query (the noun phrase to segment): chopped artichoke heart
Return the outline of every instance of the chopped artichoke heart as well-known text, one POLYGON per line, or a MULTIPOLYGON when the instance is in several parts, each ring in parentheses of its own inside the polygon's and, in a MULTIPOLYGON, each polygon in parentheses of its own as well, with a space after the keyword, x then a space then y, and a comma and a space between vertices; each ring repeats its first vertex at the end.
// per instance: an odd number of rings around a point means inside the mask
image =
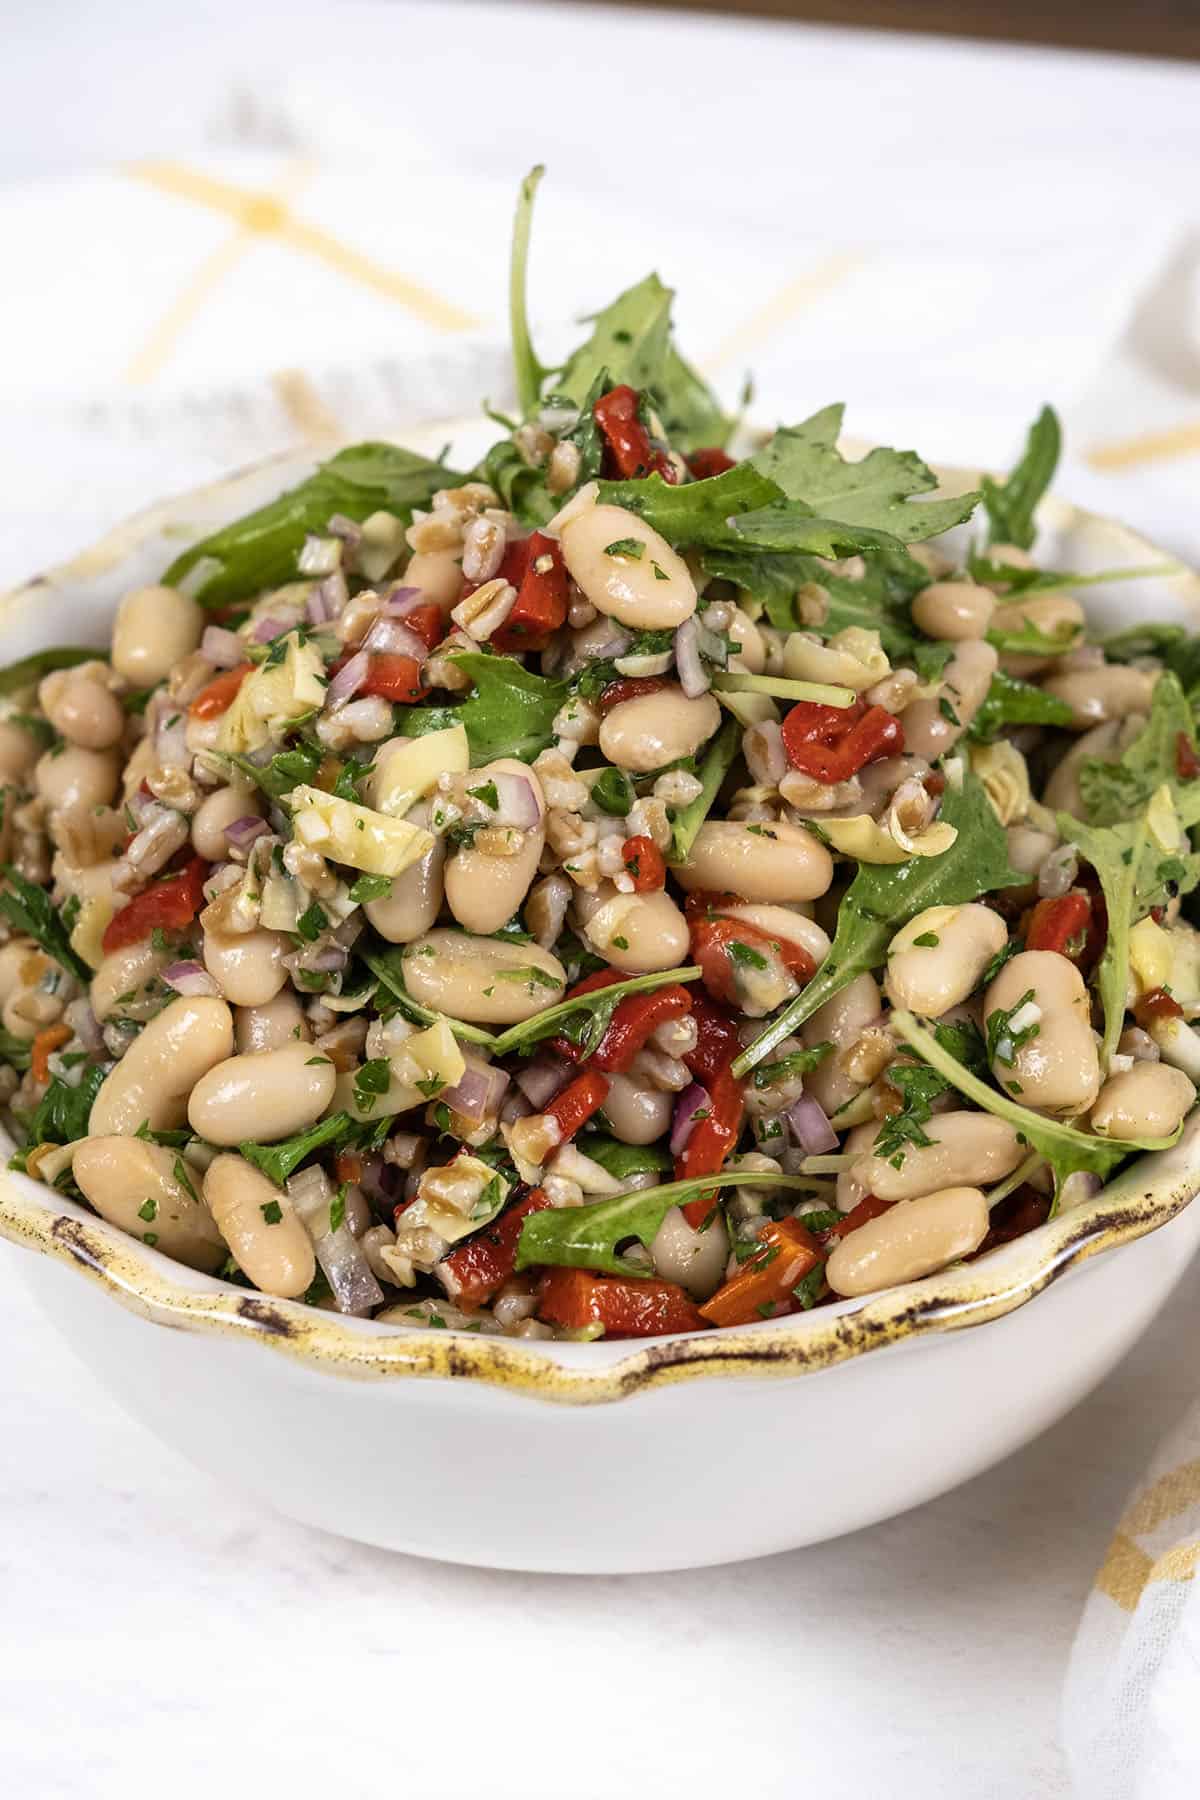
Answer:
POLYGON ((368 873, 395 877, 434 848, 435 838, 423 828, 303 784, 287 795, 297 838, 331 860, 368 873))
POLYGON ((473 1156, 460 1154, 444 1167, 426 1171, 421 1180, 416 1197, 402 1214, 404 1229, 429 1227, 451 1244, 474 1233, 490 1222, 502 1210, 509 1192, 509 1184, 486 1163, 473 1156))
POLYGON ((1163 783, 1151 796, 1146 815, 1149 834, 1157 846, 1165 852, 1174 853, 1183 848, 1186 842, 1170 787, 1167 783, 1163 783))
POLYGON ((390 742, 377 754, 370 778, 370 798, 378 811, 392 817, 401 817, 435 788, 442 773, 461 774, 470 770, 470 755, 468 738, 464 726, 456 725, 447 729, 426 734, 406 743, 390 742))
POLYGON ((284 659, 274 664, 264 664, 247 676, 230 706, 221 717, 216 748, 228 754, 241 754, 260 749, 282 737, 290 723, 323 707, 326 691, 323 660, 317 645, 301 642, 297 632, 288 634, 284 659))
POLYGON ((1172 971, 1172 949, 1170 935, 1148 915, 1138 922, 1130 931, 1129 946, 1130 968, 1136 982, 1138 992, 1144 994, 1166 986, 1170 983, 1172 971))
POLYGON ((1009 742, 1002 740, 992 744, 971 746, 968 752, 972 771, 981 781, 988 799, 1001 825, 1006 826, 1026 818, 1031 798, 1030 778, 1024 756, 1009 742))
POLYGON ((429 1082, 438 1081, 438 1092, 457 1083, 465 1072, 466 1064, 447 1020, 439 1019, 434 1025, 405 1039, 389 1059, 389 1079, 387 1088, 381 1092, 365 1094, 356 1089, 358 1070, 349 1069, 338 1076, 329 1112, 345 1111, 354 1119, 361 1121, 373 1120, 412 1110, 427 1103, 430 1097, 429 1082))
POLYGON ((909 841, 909 848, 902 847, 892 835, 867 814, 843 819, 821 819, 820 830, 838 852, 869 864, 898 865, 908 861, 912 856, 930 857, 942 854, 954 844, 958 835, 955 827, 943 821, 935 822, 909 841))
POLYGON ((108 894, 97 894, 85 901, 70 935, 71 947, 91 969, 98 970, 104 957, 102 942, 103 935, 113 915, 112 899, 108 894))

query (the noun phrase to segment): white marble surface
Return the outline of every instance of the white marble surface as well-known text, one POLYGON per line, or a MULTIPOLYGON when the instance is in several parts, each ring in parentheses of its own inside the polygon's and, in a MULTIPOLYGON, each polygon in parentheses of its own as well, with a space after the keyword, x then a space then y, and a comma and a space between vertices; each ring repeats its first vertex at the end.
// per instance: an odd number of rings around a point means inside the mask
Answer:
MULTIPOLYGON (((667 1800, 736 1794, 784 1800, 809 1791, 840 1800, 870 1792, 895 1800, 1054 1800, 1069 1793, 1055 1737, 1062 1669, 1079 1610, 1131 1478, 1193 1397, 1200 1352, 1200 1268, 1193 1268, 1144 1342, 1093 1397, 1027 1450, 952 1495, 875 1529, 809 1551, 694 1574, 598 1579, 520 1576, 440 1566, 339 1542, 266 1513, 195 1471, 122 1415, 27 1298, 16 1250, 0 1245, 0 1609, 0 1790, 18 1800, 121 1800, 164 1792, 179 1800, 264 1793, 354 1800, 390 1787, 404 1795, 523 1800, 653 1793, 667 1800)), ((997 1381, 1037 1383, 1037 1370, 1005 1368, 1003 1330, 997 1332, 997 1381)), ((713 1469, 698 1470, 691 1504, 700 1505, 713 1469)))

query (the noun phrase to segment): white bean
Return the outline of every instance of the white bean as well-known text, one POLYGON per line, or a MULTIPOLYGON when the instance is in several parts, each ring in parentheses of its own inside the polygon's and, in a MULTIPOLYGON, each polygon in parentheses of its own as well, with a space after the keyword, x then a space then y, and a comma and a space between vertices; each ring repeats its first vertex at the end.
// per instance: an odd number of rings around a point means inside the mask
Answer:
POLYGON ((616 1136, 626 1143, 640 1145, 654 1143, 670 1129, 675 1095, 670 1092, 654 1089, 624 1074, 609 1074, 609 1087, 602 1111, 616 1136))
POLYGON ((120 702, 105 682, 109 671, 104 663, 91 663, 67 670, 55 671, 43 678, 38 691, 39 706, 52 726, 68 742, 90 750, 100 750, 114 747, 125 733, 125 714, 120 702))
POLYGON ((419 588, 426 602, 437 604, 444 615, 448 615, 460 596, 464 583, 461 561, 462 551, 459 547, 416 552, 411 557, 404 574, 404 585, 419 588))
MULTIPOLYGON (((1069 639, 1069 631, 1083 628, 1085 620, 1083 609, 1074 598, 1064 593, 1054 593, 1010 601, 999 605, 992 619, 992 629, 998 632, 1019 634, 1027 623, 1032 625, 1046 637, 1069 639)), ((1048 656, 1036 653, 1004 652, 1001 663, 1007 673, 1022 679, 1054 667, 1058 659, 1054 653, 1048 656)))
POLYGON ((673 871, 686 890, 733 891, 748 901, 787 902, 815 899, 826 892, 832 880, 833 864, 828 850, 807 829, 782 821, 758 824, 711 820, 701 826, 687 859, 673 871))
POLYGON ((297 1040, 274 1050, 246 1055, 232 1055, 213 1066, 194 1085, 187 1111, 192 1130, 211 1143, 226 1146, 249 1140, 269 1143, 291 1136, 315 1123, 330 1105, 336 1084, 336 1071, 331 1061, 308 1044, 297 1040))
POLYGON ((1121 665, 1108 665, 1091 669, 1074 671, 1049 677, 1042 682, 1043 690, 1070 705, 1073 715, 1073 728, 1085 730, 1103 721, 1122 720, 1132 712, 1145 713, 1151 709, 1153 690, 1160 671, 1148 671, 1121 665))
POLYGON ((697 1300, 706 1300, 722 1282, 729 1251, 728 1235, 719 1210, 705 1229, 699 1230, 690 1225, 679 1207, 671 1207, 650 1247, 656 1275, 665 1280, 681 1285, 697 1300))
POLYGON ((588 600, 601 612, 638 631, 675 628, 695 612, 697 599, 695 584, 685 562, 660 534, 632 512, 613 505, 595 505, 576 512, 561 528, 561 549, 567 569, 588 600), (640 544, 640 555, 621 551, 620 545, 640 544))
POLYGON ((96 1018, 102 1022, 114 1014, 135 1019, 145 1018, 159 1005, 163 993, 156 980, 163 969, 178 958, 173 951, 155 949, 151 938, 147 937, 105 956, 90 985, 90 1003, 96 1018))
POLYGON ((120 778, 120 757, 114 749, 95 751, 69 745, 64 749, 46 752, 38 761, 35 772, 35 785, 37 793, 51 811, 74 807, 86 810, 111 803, 117 791, 120 778))
POLYGON ((879 987, 871 974, 863 973, 823 1004, 801 1027, 801 1038, 806 1047, 812 1048, 829 1041, 836 1050, 804 1077, 804 1090, 818 1101, 827 1115, 831 1115, 862 1091, 864 1084, 854 1079, 845 1071, 838 1053, 852 1048, 867 1027, 879 1019, 882 1005, 879 987))
POLYGON ((1024 951, 1010 960, 988 987, 984 1001, 985 1027, 990 1030, 993 1014, 1016 1011, 1017 1033, 1012 1041, 999 1040, 991 1069, 1000 1086, 1027 1107, 1064 1116, 1088 1109, 1096 1100, 1100 1083, 1099 1059, 1091 1026, 1089 997, 1080 972, 1068 958, 1053 951, 1024 951), (1022 1020, 1024 996, 1031 995, 1032 1017, 1022 1020))
POLYGON ((566 986, 566 973, 558 959, 539 946, 473 936, 452 930, 437 929, 424 934, 405 948, 403 961, 406 990, 418 1004, 468 1022, 489 1025, 508 1025, 523 1021, 561 1000, 566 986))
POLYGON ((946 641, 982 639, 988 630, 997 602, 989 589, 972 582, 958 581, 942 581, 929 584, 912 601, 912 617, 919 629, 934 638, 946 641))
POLYGON ((636 773, 646 773, 696 753, 721 727, 720 707, 710 693, 691 700, 675 685, 619 703, 606 714, 599 728, 599 745, 608 761, 618 767, 636 773))
POLYGON ((738 919, 755 926, 772 937, 800 946, 808 953, 818 968, 830 950, 830 939, 824 930, 813 920, 789 907, 762 903, 720 905, 717 909, 722 916, 738 919))
POLYGON ((120 602, 113 628, 111 657, 114 669, 135 688, 153 687, 168 677, 174 667, 198 647, 204 628, 204 613, 195 601, 175 589, 162 586, 150 586, 129 591, 120 602))
POLYGON ((0 785, 26 785, 27 779, 38 758, 39 750, 37 739, 28 731, 14 722, 0 719, 0 785))
POLYGON ((269 1001, 251 1006, 238 1006, 235 1012, 235 1046, 238 1054, 244 1055, 280 1049, 292 1041, 310 1042, 311 1030, 295 991, 289 987, 284 989, 269 1001))
POLYGON ((988 1233, 989 1215, 985 1197, 976 1186, 947 1187, 901 1202, 847 1235, 828 1257, 825 1274, 832 1291, 845 1297, 861 1296, 925 1276, 975 1251, 988 1233))
POLYGON ((1107 721, 1093 728, 1075 741, 1051 771, 1043 797, 1044 804, 1051 811, 1065 811, 1080 819, 1087 818, 1079 784, 1079 775, 1084 762, 1092 758, 1111 763, 1118 760, 1124 727, 1122 721, 1107 721))
POLYGON ((910 754, 933 761, 951 749, 972 722, 986 696, 999 661, 995 648, 983 641, 969 640, 963 642, 943 673, 938 699, 915 699, 901 713, 905 747, 910 754))
POLYGON ((998 913, 983 905, 975 903, 954 907, 933 907, 921 912, 893 938, 889 947, 886 988, 893 1005, 936 1019, 972 994, 990 963, 1008 941, 1008 930, 998 913))
POLYGON ((315 1276, 315 1258, 311 1241, 287 1194, 237 1155, 220 1155, 211 1163, 204 1177, 204 1198, 240 1269, 260 1291, 282 1298, 298 1298, 308 1290, 315 1276))
POLYGON ((92 1136, 77 1145, 72 1162, 73 1177, 89 1202, 104 1219, 180 1263, 211 1274, 225 1261, 226 1247, 208 1209, 199 1198, 200 1172, 182 1161, 178 1152, 129 1136, 92 1136))
POLYGON ((1195 1102, 1197 1089, 1185 1074, 1163 1062, 1137 1061, 1133 1068, 1110 1077, 1102 1087, 1090 1117, 1091 1130, 1098 1135, 1124 1139, 1167 1137, 1174 1131, 1195 1102))
POLYGON ((247 785, 236 784, 217 788, 202 801, 191 821, 191 839, 197 855, 211 862, 228 860, 229 850, 225 834, 226 827, 247 816, 263 816, 263 801, 259 790, 247 785))
POLYGON ((690 935, 686 918, 669 894, 663 888, 640 894, 619 894, 612 884, 604 881, 593 894, 580 889, 575 896, 574 910, 588 943, 614 967, 629 975, 654 972, 679 966, 685 961, 690 935))
POLYGON ((864 1184, 864 1190, 887 1202, 913 1198, 947 1187, 966 1184, 984 1186, 998 1182, 1014 1170, 1028 1150, 1018 1142, 1017 1130, 1011 1124, 988 1113, 963 1110, 936 1115, 925 1127, 930 1145, 906 1145, 899 1167, 874 1153, 863 1157, 850 1172, 864 1184))
POLYGON ((220 987, 223 997, 236 1006, 258 1006, 271 1001, 282 989, 288 977, 283 960, 292 946, 284 932, 260 929, 245 933, 221 933, 206 928, 203 935, 203 958, 206 969, 220 987))
POLYGON ((178 1130, 186 1121, 188 1096, 206 1072, 229 1056, 232 1046, 232 1015, 225 1001, 211 997, 177 998, 144 1027, 98 1090, 88 1126, 93 1136, 134 1135, 144 1121, 154 1130, 178 1130))
POLYGON ((504 776, 520 779, 528 785, 537 804, 539 823, 520 832, 520 846, 514 856, 491 855, 473 845, 464 845, 447 859, 444 873, 445 897, 453 915, 466 930, 482 935, 501 929, 519 909, 535 876, 544 844, 545 803, 539 779, 530 767, 514 759, 501 758, 470 774, 467 785, 477 787, 504 776))

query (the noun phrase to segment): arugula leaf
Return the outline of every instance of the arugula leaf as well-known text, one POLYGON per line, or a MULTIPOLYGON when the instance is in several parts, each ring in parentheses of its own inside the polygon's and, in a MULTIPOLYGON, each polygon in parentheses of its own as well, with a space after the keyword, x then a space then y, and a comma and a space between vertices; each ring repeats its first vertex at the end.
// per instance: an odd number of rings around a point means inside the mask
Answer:
POLYGON ((673 837, 667 851, 667 861, 674 864, 685 861, 699 831, 714 803, 725 777, 741 749, 742 733, 739 720, 729 716, 710 745, 698 772, 701 792, 687 805, 670 810, 673 837))
POLYGON ((591 786, 591 799, 602 811, 611 816, 627 817, 634 803, 635 791, 628 775, 622 770, 609 766, 591 786))
MULTIPOLYGON (((972 555, 968 559, 968 570, 975 581, 985 584, 1002 584, 1007 591, 1000 597, 1005 603, 1042 594, 1109 584, 1126 580, 1168 577, 1180 573, 1180 564, 1129 565, 1092 572, 1030 569, 996 562, 986 556, 972 555)), ((1170 627, 1144 627, 1147 633, 1170 630, 1170 627)), ((1135 636, 1136 631, 1116 636, 1135 636)))
POLYGON ((987 642, 1003 654, 1022 654, 1043 657, 1054 657, 1068 653, 1082 642, 1082 629, 1067 619, 1052 633, 1046 632, 1033 621, 1026 618, 1018 630, 989 630, 986 635, 987 642))
POLYGON ((671 1169, 674 1162, 669 1152, 657 1145, 636 1145, 628 1144, 606 1133, 595 1131, 585 1133, 575 1140, 579 1150, 597 1163, 616 1179, 626 1180, 635 1175, 671 1169))
POLYGON ((947 786, 939 817, 957 829, 957 841, 937 857, 913 858, 901 865, 861 864, 838 909, 837 931, 830 951, 814 978, 733 1063, 733 1073, 739 1078, 768 1055, 772 1049, 857 976, 882 964, 894 933, 918 913, 932 906, 964 904, 999 888, 1027 885, 1028 877, 1009 867, 1006 836, 978 778, 967 772, 961 790, 947 786))
POLYGON ((732 582, 762 604, 771 624, 785 632, 799 629, 826 639, 851 626, 879 632, 882 646, 892 661, 909 660, 939 648, 916 631, 911 618, 911 598, 931 581, 928 573, 899 545, 894 550, 882 549, 873 552, 863 576, 857 579, 836 575, 815 557, 800 553, 711 550, 703 552, 702 562, 709 575, 732 582), (825 617, 819 625, 801 619, 796 606, 798 593, 805 588, 818 588, 825 603, 825 617))
POLYGON ((475 689, 469 699, 456 705, 436 707, 408 707, 397 709, 397 731, 414 737, 461 724, 467 732, 474 767, 505 755, 530 762, 554 741, 553 719, 570 695, 569 683, 547 679, 527 670, 516 657, 464 651, 450 658, 470 677, 475 689))
POLYGON ((754 1070, 753 1082, 756 1089, 762 1089, 810 1072, 821 1064, 835 1050, 832 1041, 826 1041, 812 1047, 797 1050, 774 1062, 760 1065, 754 1070))
POLYGON ((701 971, 696 965, 634 977, 563 1000, 528 1019, 512 1026, 491 1040, 494 1055, 503 1055, 513 1051, 525 1052, 549 1036, 563 1035, 590 1055, 600 1041, 620 1000, 632 994, 650 992, 669 984, 687 984, 700 978, 701 971))
POLYGON ((936 490, 937 478, 915 453, 877 447, 857 462, 847 462, 836 448, 843 421, 844 405, 834 403, 795 427, 781 428, 752 462, 757 469, 775 483, 791 502, 802 502, 809 510, 837 523, 886 533, 904 543, 919 542, 942 533, 970 517, 981 498, 977 492, 935 501, 914 502, 913 496, 936 490))
POLYGON ((165 585, 176 586, 201 563, 215 565, 194 590, 194 598, 204 607, 225 606, 296 578, 297 557, 307 535, 325 533, 330 516, 338 512, 359 522, 376 511, 387 510, 409 524, 414 510, 428 506, 435 491, 460 485, 467 478, 415 453, 390 444, 369 442, 345 448, 319 467, 311 477, 267 505, 199 541, 173 561, 163 577, 165 585))
MULTIPOLYGON (((0 695, 12 693, 37 683, 48 673, 76 666, 81 663, 101 657, 105 653, 95 648, 60 646, 39 651, 17 661, 0 670, 0 695)), ((13 723, 25 723, 19 719, 13 719, 13 723)))
MULTIPOLYGON (((566 493, 551 494, 546 484, 547 466, 529 464, 512 439, 507 437, 490 448, 475 474, 498 492, 506 508, 514 513, 521 523, 534 529, 544 526, 565 503, 566 493)), ((559 434, 559 442, 573 445, 579 451, 580 463, 576 487, 598 477, 602 463, 603 441, 591 409, 610 383, 602 371, 584 402, 575 425, 559 434)), ((565 397, 550 393, 542 403, 546 407, 576 404, 565 397)))
POLYGON ((70 946, 68 931, 61 915, 44 889, 26 880, 12 864, 4 864, 2 870, 6 884, 0 891, 0 911, 19 931, 32 937, 43 950, 86 987, 91 981, 92 971, 70 946))
POLYGON ((750 1184, 812 1191, 811 1177, 766 1171, 726 1170, 709 1176, 669 1183, 649 1190, 639 1190, 578 1207, 540 1211, 526 1216, 517 1247, 516 1271, 538 1265, 571 1266, 645 1278, 653 1271, 618 1254, 618 1245, 635 1238, 649 1249, 669 1209, 715 1188, 750 1184))
POLYGON ((312 785, 324 753, 314 745, 302 744, 275 755, 265 765, 256 764, 250 757, 235 753, 221 753, 224 759, 274 801, 282 801, 297 785, 312 785))
POLYGON ((1091 825, 1106 826, 1129 818, 1145 809, 1156 790, 1165 783, 1176 797, 1181 786, 1177 770, 1177 748, 1181 737, 1195 749, 1195 726, 1192 711, 1176 675, 1165 671, 1155 685, 1149 718, 1143 732, 1122 752, 1120 761, 1112 764, 1096 758, 1086 758, 1079 770, 1079 787, 1091 825))
POLYGON ((86 1067, 78 1084, 73 1086, 57 1076, 52 1079, 46 1093, 27 1120, 23 1120, 28 1145, 32 1147, 42 1143, 70 1143, 85 1136, 94 1100, 106 1076, 106 1070, 100 1064, 92 1063, 86 1067))
MULTIPOLYGON (((361 938, 355 947, 355 953, 391 996, 396 1006, 411 1022, 426 1025, 434 1024, 442 1015, 417 1003, 408 994, 404 983, 403 962, 403 946, 383 944, 379 939, 364 943, 361 938)), ((492 1048, 495 1042, 493 1034, 483 1028, 449 1017, 447 1021, 456 1037, 465 1041, 492 1048)))
POLYGON ((519 192, 511 249, 509 293, 510 326, 514 374, 519 406, 526 419, 537 409, 543 381, 549 371, 536 356, 529 331, 526 296, 528 254, 534 202, 538 186, 545 173, 544 165, 537 165, 523 180, 519 192))
POLYGON ((901 1009, 892 1013, 892 1027, 924 1062, 944 1077, 948 1083, 984 1109, 1014 1125, 1022 1139, 1050 1163, 1059 1186, 1071 1172, 1086 1171, 1105 1177, 1121 1162, 1140 1151, 1165 1149, 1178 1140, 1182 1125, 1169 1138, 1124 1140, 1093 1136, 1021 1106, 959 1064, 911 1014, 901 1009))
POLYGON ((755 470, 752 464, 745 461, 719 475, 681 485, 668 484, 659 474, 635 480, 599 482, 597 502, 617 505, 637 514, 675 545, 739 548, 743 541, 731 521, 734 515, 749 514, 777 503, 786 504, 781 488, 755 470))
POLYGON ((602 373, 610 387, 626 384, 638 390, 656 387, 662 378, 668 355, 671 306, 674 294, 654 273, 624 292, 594 318, 592 335, 570 356, 556 383, 557 392, 580 407, 602 373))
POLYGON ((662 371, 653 384, 653 399, 671 445, 685 453, 704 447, 724 448, 735 430, 736 420, 724 412, 711 389, 671 343, 667 350, 662 371))
POLYGON ((267 1145, 245 1140, 238 1145, 240 1155, 281 1188, 297 1168, 318 1150, 340 1144, 357 1132, 357 1126, 346 1112, 340 1111, 288 1139, 267 1145))
POLYGON ((989 542, 1003 542, 1028 550, 1035 543, 1035 509, 1051 483, 1060 457, 1062 440, 1060 423, 1054 410, 1046 405, 1029 431, 1023 455, 1006 481, 1001 484, 986 476, 981 483, 982 496, 989 523, 989 542))
POLYGON ((1072 709, 1067 703, 1033 685, 998 671, 993 676, 986 696, 966 734, 969 741, 992 742, 1012 725, 1034 724, 1065 728, 1070 725, 1073 717, 1072 709))

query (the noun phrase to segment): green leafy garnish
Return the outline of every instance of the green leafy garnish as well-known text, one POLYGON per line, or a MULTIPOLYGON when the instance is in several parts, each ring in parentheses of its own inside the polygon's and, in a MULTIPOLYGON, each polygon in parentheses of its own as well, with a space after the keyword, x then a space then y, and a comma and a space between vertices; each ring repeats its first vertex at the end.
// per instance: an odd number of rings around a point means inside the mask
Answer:
POLYGON ((987 1035, 986 1050, 988 1062, 993 1065, 998 1062, 1006 1068, 1012 1068, 1021 1049, 1040 1035, 1040 1024, 1035 1021, 1014 1030, 1013 1019, 1035 999, 1034 988, 1029 988, 1009 1009, 997 1009, 987 1016, 985 1022, 987 1035))
POLYGON ((814 1046, 797 1050, 771 1063, 761 1064, 755 1069, 753 1078, 755 1088, 760 1090, 810 1072, 821 1064, 835 1050, 832 1041, 826 1041, 814 1046))
POLYGON ((966 734, 970 741, 989 742, 1005 734, 1007 727, 1029 724, 1065 728, 1070 726, 1074 715, 1067 703, 1033 685, 998 671, 993 676, 986 696, 966 734))
POLYGON ((591 1055, 603 1036, 620 1001, 630 995, 654 991, 664 985, 690 983, 700 978, 701 970, 694 965, 676 970, 667 970, 634 977, 566 999, 492 1037, 491 1047, 495 1055, 526 1051, 549 1036, 562 1035, 582 1050, 584 1056, 591 1055))
POLYGON ((544 167, 538 164, 523 180, 519 192, 511 250, 509 294, 510 327, 514 377, 519 406, 524 417, 528 418, 537 408, 544 378, 549 371, 541 364, 534 350, 529 330, 527 310, 527 268, 533 207, 537 189, 544 174, 544 167))
POLYGON ((884 963, 889 942, 902 925, 928 907, 963 904, 1000 888, 1026 885, 1028 878, 1009 867, 1006 836, 978 778, 966 773, 961 790, 947 786, 940 817, 958 830, 955 843, 937 857, 913 858, 901 865, 861 865, 838 909, 837 930, 831 950, 811 982, 734 1061, 733 1073, 740 1077, 764 1059, 772 1049, 857 976, 884 963))
POLYGON ((627 817, 634 803, 635 791, 629 777, 624 771, 609 765, 591 786, 591 798, 600 809, 611 816, 627 817))
POLYGON ((327 915, 318 902, 313 901, 305 911, 297 920, 296 933, 307 942, 315 942, 328 927, 329 923, 327 915))
POLYGON ((259 765, 246 755, 218 753, 272 800, 281 801, 298 785, 312 785, 324 753, 317 746, 302 744, 274 756, 265 765, 259 765))
POLYGON ((741 749, 742 731, 738 719, 730 717, 725 720, 716 736, 711 742, 698 771, 702 791, 691 801, 683 806, 669 810, 672 823, 672 836, 667 852, 667 861, 676 864, 686 861, 701 827, 712 808, 724 780, 741 749))
POLYGON ((355 1104, 360 1112, 370 1112, 373 1099, 386 1092, 389 1086, 391 1077, 390 1061, 385 1057, 370 1059, 360 1065, 355 1074, 353 1088, 355 1104))
POLYGON ((31 1060, 31 1042, 17 1037, 0 1026, 0 1060, 21 1072, 28 1070, 31 1060))
POLYGON ((986 476, 981 483, 982 496, 989 523, 989 542, 1007 543, 1026 550, 1032 547, 1036 533, 1035 518, 1036 508, 1052 482, 1061 451, 1062 437, 1060 423, 1054 410, 1047 405, 1028 432, 1024 453, 1006 481, 1001 484, 986 476))
POLYGON ((92 971, 72 948, 62 918, 44 889, 26 880, 12 864, 4 864, 5 885, 0 891, 0 911, 18 931, 32 937, 46 953, 86 987, 92 979, 92 971))
POLYGON ((1196 741, 1194 716, 1176 675, 1165 671, 1155 684, 1149 718, 1143 731, 1121 753, 1119 762, 1109 763, 1097 758, 1087 758, 1078 769, 1079 788, 1091 825, 1110 825, 1132 817, 1146 808, 1155 792, 1165 783, 1178 798, 1187 784, 1181 783, 1176 766, 1180 737, 1194 750, 1196 741))
POLYGON ((638 1174, 663 1171, 672 1168, 673 1160, 668 1150, 656 1145, 631 1145, 603 1132, 586 1132, 575 1140, 578 1149, 616 1179, 624 1181, 638 1174))
POLYGON ((461 724, 467 731, 473 765, 481 765, 504 755, 530 761, 554 742, 553 719, 570 694, 567 682, 548 680, 526 669, 515 657, 463 651, 450 658, 474 683, 474 692, 467 700, 452 706, 397 708, 397 731, 413 737, 461 724))
POLYGON ((27 1120, 22 1119, 29 1146, 45 1143, 71 1143, 86 1135, 93 1102, 105 1078, 105 1070, 98 1064, 88 1064, 78 1084, 72 1086, 58 1076, 53 1077, 42 1099, 27 1120))
POLYGON ((364 874, 358 877, 349 889, 349 896, 352 901, 361 904, 391 897, 392 890, 392 878, 387 876, 364 874))
POLYGON ((280 1142, 266 1145, 250 1141, 241 1142, 238 1147, 240 1155, 281 1188, 299 1166, 319 1150, 338 1145, 354 1135, 357 1128, 348 1114, 343 1111, 332 1115, 304 1131, 280 1142))

